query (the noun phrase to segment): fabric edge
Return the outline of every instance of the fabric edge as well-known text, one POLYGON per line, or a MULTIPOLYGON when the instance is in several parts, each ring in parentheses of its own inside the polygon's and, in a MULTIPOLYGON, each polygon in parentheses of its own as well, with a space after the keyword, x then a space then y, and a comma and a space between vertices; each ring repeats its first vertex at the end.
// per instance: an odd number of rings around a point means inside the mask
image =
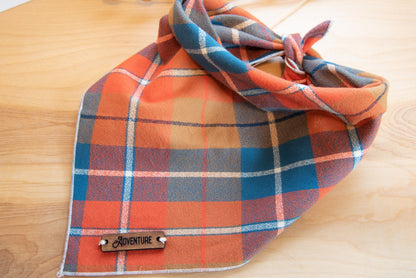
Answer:
POLYGON ((57 274, 57 277, 63 277, 64 275, 64 271, 63 271, 66 259, 69 238, 71 225, 72 215, 73 196, 74 192, 74 180, 75 164, 75 160, 76 148, 78 140, 79 125, 81 116, 81 111, 84 103, 84 99, 86 95, 87 91, 85 91, 82 96, 78 111, 77 122, 76 126, 75 137, 73 147, 72 169, 71 180, 71 189, 70 196, 69 209, 68 216, 67 229, 65 243, 64 248, 64 252, 63 257, 60 268, 57 274))
POLYGON ((227 267, 211 268, 201 268, 179 269, 167 269, 159 270, 137 271, 111 272, 63 272, 65 271, 60 272, 61 276, 57 277, 70 276, 95 276, 128 275, 151 274, 156 274, 179 273, 192 273, 209 272, 224 271, 239 268, 245 265, 250 262, 253 257, 251 258, 244 262, 240 264, 232 266, 227 267))

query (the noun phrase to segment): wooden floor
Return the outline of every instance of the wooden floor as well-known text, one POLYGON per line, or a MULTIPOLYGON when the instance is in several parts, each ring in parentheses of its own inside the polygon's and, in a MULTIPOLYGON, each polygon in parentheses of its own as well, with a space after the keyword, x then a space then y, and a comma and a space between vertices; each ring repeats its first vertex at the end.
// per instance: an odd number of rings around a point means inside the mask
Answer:
MULTIPOLYGON (((159 18, 170 10, 173 1, 99 0, 34 0, 0 14, 0 277, 54 277, 61 263, 67 225, 73 145, 77 113, 82 94, 92 84, 116 65, 156 39, 159 18)), ((328 17, 337 19, 329 34, 315 46, 324 58, 330 61, 385 76, 391 83, 388 111, 385 115, 376 141, 362 162, 348 177, 244 267, 226 272, 180 275, 155 275, 150 277, 277 277, 281 278, 310 277, 370 277, 403 278, 416 276, 416 0, 311 0, 274 29, 278 33, 304 32, 328 17)), ((242 1, 235 1, 271 26, 290 13, 301 0, 261 1, 242 1)))

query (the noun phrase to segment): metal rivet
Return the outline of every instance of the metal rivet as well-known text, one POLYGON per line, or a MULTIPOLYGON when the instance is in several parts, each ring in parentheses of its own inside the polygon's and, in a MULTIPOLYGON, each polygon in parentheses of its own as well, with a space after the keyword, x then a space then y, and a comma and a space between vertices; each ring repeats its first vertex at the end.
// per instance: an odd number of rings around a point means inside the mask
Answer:
POLYGON ((162 243, 165 244, 167 240, 167 238, 165 237, 158 237, 157 240, 162 243))

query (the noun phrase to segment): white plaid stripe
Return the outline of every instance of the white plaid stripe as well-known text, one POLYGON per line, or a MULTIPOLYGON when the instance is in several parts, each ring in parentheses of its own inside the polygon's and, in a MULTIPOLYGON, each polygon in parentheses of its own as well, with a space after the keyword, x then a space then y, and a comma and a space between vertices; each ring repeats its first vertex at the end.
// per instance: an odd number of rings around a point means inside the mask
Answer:
POLYGON ((236 7, 235 5, 234 5, 230 2, 229 2, 224 5, 224 6, 217 9, 207 11, 208 15, 213 15, 223 13, 230 11, 236 7))
POLYGON ((349 125, 347 124, 346 126, 353 153, 353 168, 355 168, 361 159, 364 154, 365 151, 362 149, 357 130, 355 127, 356 126, 349 125))
MULTIPOLYGON (((209 235, 219 235, 234 234, 254 232, 267 230, 282 229, 290 225, 296 221, 298 217, 291 219, 281 220, 265 222, 248 224, 239 226, 225 227, 192 228, 167 228, 163 230, 167 236, 198 236, 202 234, 209 235)), ((70 235, 85 236, 99 236, 103 234, 107 234, 118 233, 118 229, 108 229, 82 228, 71 228, 70 235)), ((147 231, 147 229, 130 229, 129 232, 138 232, 147 231)))
POLYGON ((202 69, 167 69, 169 70, 165 70, 159 74, 158 74, 157 78, 164 77, 178 77, 197 76, 208 75, 207 71, 206 71, 202 69))
POLYGON ((103 176, 145 177, 164 177, 169 178, 182 177, 182 178, 191 177, 226 178, 244 178, 259 177, 284 172, 296 168, 324 162, 349 158, 360 157, 366 150, 357 149, 357 151, 339 153, 326 156, 308 159, 283 166, 263 171, 243 172, 187 172, 155 171, 119 171, 113 170, 75 169, 73 174, 78 175, 103 176))
MULTIPOLYGON (((139 81, 139 85, 130 99, 129 112, 129 118, 127 119, 126 136, 126 148, 124 172, 124 180, 121 207, 120 224, 119 233, 128 232, 128 228, 130 205, 130 200, 132 192, 132 177, 125 174, 133 171, 134 159, 135 132, 136 126, 135 117, 136 119, 137 108, 140 98, 147 83, 143 84, 139 81)), ((117 272, 125 271, 126 259, 126 252, 125 251, 117 253, 116 265, 117 272)), ((150 80, 160 63, 160 58, 157 54, 152 64, 146 73, 143 79, 146 80, 150 80)))
POLYGON ((251 25, 256 24, 256 22, 254 20, 248 19, 232 27, 235 29, 240 30, 245 28, 251 25))
POLYGON ((111 71, 113 73, 118 73, 123 74, 127 76, 137 82, 141 85, 145 86, 146 85, 151 81, 143 78, 141 78, 125 69, 120 68, 116 68, 111 71))
POLYGON ((239 31, 235 29, 231 29, 232 37, 232 41, 233 43, 238 45, 240 43, 239 40, 239 31))
POLYGON ((318 97, 312 89, 308 86, 303 85, 301 84, 297 84, 300 90, 308 99, 314 103, 320 108, 323 110, 331 113, 338 116, 340 118, 345 122, 348 122, 348 120, 341 114, 333 109, 324 102, 318 98, 318 97))

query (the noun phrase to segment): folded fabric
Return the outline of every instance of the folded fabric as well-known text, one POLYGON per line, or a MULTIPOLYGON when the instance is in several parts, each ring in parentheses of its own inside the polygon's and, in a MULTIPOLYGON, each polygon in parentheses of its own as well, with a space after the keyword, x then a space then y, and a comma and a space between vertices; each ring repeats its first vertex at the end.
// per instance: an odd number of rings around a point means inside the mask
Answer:
POLYGON ((323 196, 355 167, 372 143, 386 107, 387 83, 382 77, 322 60, 311 46, 327 32, 330 22, 324 22, 311 30, 302 38, 298 35, 279 36, 249 13, 224 1, 176 0, 170 14, 161 18, 157 41, 131 57, 104 76, 84 94, 80 109, 75 144, 69 224, 63 262, 58 275, 103 275, 225 270, 243 265, 323 196), (103 234, 122 234, 142 231, 163 231, 167 240, 164 249, 103 252, 98 245, 103 234))

